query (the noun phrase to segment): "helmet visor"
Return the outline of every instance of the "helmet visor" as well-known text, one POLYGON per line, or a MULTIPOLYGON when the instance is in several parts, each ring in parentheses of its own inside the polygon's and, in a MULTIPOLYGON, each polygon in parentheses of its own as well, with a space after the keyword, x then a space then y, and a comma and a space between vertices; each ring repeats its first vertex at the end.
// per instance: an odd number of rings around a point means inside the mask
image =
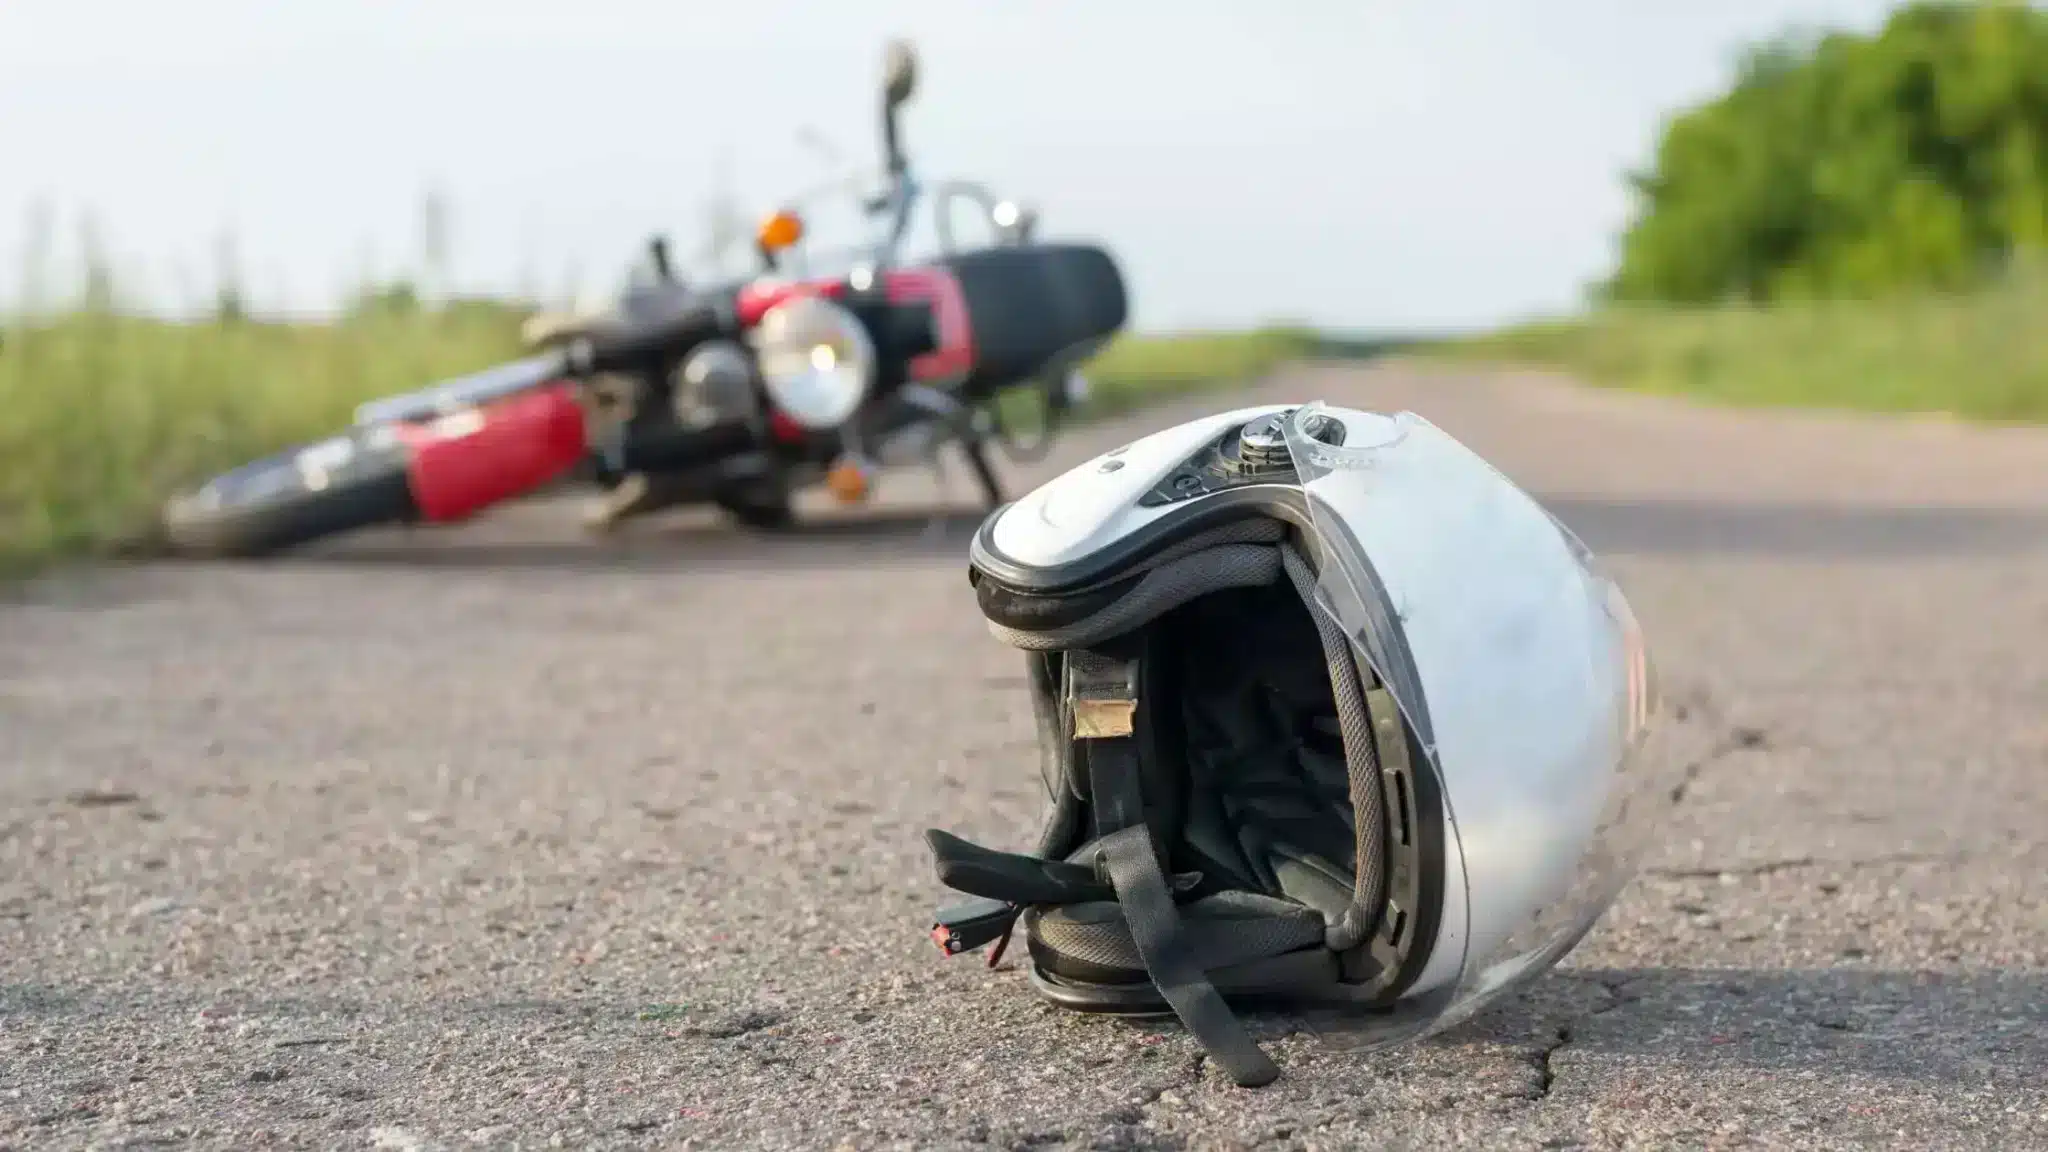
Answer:
POLYGON ((1443 858, 1441 913, 1430 958, 1397 1012, 1339 1012, 1310 1023, 1332 1042, 1370 1048, 1449 1027, 1551 966, 1589 930, 1628 878, 1639 850, 1672 804, 1679 759, 1646 746, 1659 703, 1650 662, 1629 602, 1580 541, 1521 488, 1435 425, 1412 413, 1384 416, 1311 404, 1282 417, 1284 440, 1307 496, 1319 571, 1318 608, 1335 621, 1393 698, 1423 755, 1410 768, 1441 797, 1443 858))

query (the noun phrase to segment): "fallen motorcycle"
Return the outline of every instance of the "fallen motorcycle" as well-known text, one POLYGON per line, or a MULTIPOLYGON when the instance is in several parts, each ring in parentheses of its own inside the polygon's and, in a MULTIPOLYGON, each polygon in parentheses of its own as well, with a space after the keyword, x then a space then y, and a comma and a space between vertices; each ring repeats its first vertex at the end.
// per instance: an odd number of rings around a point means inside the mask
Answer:
POLYGON ((173 550, 189 555, 254 556, 381 524, 455 522, 576 473, 614 492, 660 486, 662 504, 714 503, 748 526, 789 524, 795 493, 822 484, 846 502, 866 499, 882 466, 935 461, 943 445, 958 444, 991 508, 1004 499, 988 453, 993 444, 1031 455, 1019 437, 1008 435, 997 403, 1007 395, 1035 392, 1045 401, 1046 439, 1079 390, 1077 367, 1123 327, 1128 312, 1124 282, 1113 256, 1099 245, 1038 242, 1032 213, 968 184, 941 185, 939 201, 963 195, 982 203, 1000 238, 991 246, 901 265, 896 257, 922 194, 900 145, 896 114, 914 89, 915 61, 906 45, 891 45, 882 100, 886 190, 865 206, 884 226, 869 256, 841 275, 793 278, 772 274, 804 235, 803 217, 787 208, 768 217, 755 237, 766 275, 738 284, 691 286, 675 275, 658 240, 648 270, 609 314, 554 322, 528 334, 540 350, 507 364, 363 406, 347 432, 242 466, 166 503, 163 535, 173 550))

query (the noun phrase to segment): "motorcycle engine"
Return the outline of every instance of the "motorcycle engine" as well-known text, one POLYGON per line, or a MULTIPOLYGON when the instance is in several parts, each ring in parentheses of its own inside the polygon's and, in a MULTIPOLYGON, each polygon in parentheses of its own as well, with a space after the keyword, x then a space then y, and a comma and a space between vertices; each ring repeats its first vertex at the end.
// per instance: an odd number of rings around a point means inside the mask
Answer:
POLYGON ((719 340, 700 345, 678 365, 671 378, 672 405, 676 419, 686 428, 700 428, 735 419, 751 419, 756 416, 754 361, 744 348, 731 341, 719 340))
POLYGON ((640 404, 641 385, 633 376, 618 374, 604 374, 592 377, 578 393, 589 432, 588 437, 593 444, 604 442, 614 436, 620 428, 630 420, 640 404))

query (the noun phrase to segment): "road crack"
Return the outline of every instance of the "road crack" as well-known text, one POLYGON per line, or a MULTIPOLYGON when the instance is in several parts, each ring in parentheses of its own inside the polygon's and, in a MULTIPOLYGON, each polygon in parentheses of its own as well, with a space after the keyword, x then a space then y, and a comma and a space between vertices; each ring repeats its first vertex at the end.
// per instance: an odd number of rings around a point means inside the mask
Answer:
POLYGON ((1529 1099, 1540 1101, 1549 1098, 1557 1081, 1552 1059, 1556 1053, 1573 1043, 1578 1037, 1578 1028, 1583 1022, 1616 1010, 1635 1001, 1638 997, 1628 992, 1628 987, 1636 977, 1606 978, 1588 977, 1607 994, 1607 1001, 1553 1027, 1549 1036, 1528 1050, 1525 1057, 1536 1075, 1536 1081, 1528 1095, 1529 1099))
POLYGON ((1816 865, 1819 861, 1809 855, 1751 863, 1683 868, 1655 867, 1644 870, 1649 875, 1666 879, 1716 879, 1723 876, 1744 877, 1757 877, 1816 865))
POLYGON ((1724 877, 1758 877, 1799 869, 1830 866, 1848 870, 1908 863, 1950 863, 1965 859, 1964 853, 1938 853, 1899 852, 1852 858, 1823 858, 1806 855, 1759 861, 1745 864, 1712 865, 1686 868, 1654 867, 1645 870, 1648 875, 1666 879, 1718 879, 1724 877))
POLYGON ((1681 721, 1689 718, 1694 707, 1707 715, 1710 721, 1723 730, 1721 736, 1704 754, 1681 769, 1680 778, 1671 790, 1670 800, 1674 807, 1684 802, 1694 784, 1706 770, 1740 752, 1770 746, 1770 733, 1760 726, 1731 724, 1721 717, 1717 709, 1703 693, 1692 706, 1681 704, 1675 708, 1675 717, 1681 721))
MULTIPOLYGON (((1109 1110, 1099 1116, 1102 1122, 1113 1128, 1106 1136, 1116 1147, 1125 1148, 1164 1146, 1144 1142, 1151 1139, 1143 1127, 1151 1111, 1170 1093, 1199 1086, 1207 1060, 1206 1054, 1198 1052, 1188 1059, 1180 1075, 1140 1086, 1124 1104, 1109 1110)), ((1169 1107, 1177 1101, 1167 1101, 1169 1107)))
POLYGON ((680 1031, 687 1036, 714 1039, 732 1039, 773 1027, 783 1021, 783 1014, 773 1011, 756 1009, 726 1014, 701 1024, 687 1025, 680 1031))
POLYGON ((1552 1054, 1572 1042, 1574 1032, 1568 1025, 1556 1028, 1550 1041, 1540 1045, 1534 1050, 1532 1063, 1538 1075, 1534 1098, 1543 1099, 1549 1097, 1555 1081, 1555 1073, 1551 1063, 1552 1054))

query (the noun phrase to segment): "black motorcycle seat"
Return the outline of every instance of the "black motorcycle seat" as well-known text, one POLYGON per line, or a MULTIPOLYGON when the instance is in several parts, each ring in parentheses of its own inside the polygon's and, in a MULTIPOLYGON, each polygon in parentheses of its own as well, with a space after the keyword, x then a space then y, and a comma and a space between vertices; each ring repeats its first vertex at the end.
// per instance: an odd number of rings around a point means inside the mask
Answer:
POLYGON ((996 247, 951 255, 939 261, 959 282, 975 340, 975 365, 961 389, 970 396, 985 396, 1075 358, 1088 355, 1125 325, 1129 306, 1123 277, 1112 255, 1101 246, 1077 243, 1047 243, 1015 247, 996 247))

